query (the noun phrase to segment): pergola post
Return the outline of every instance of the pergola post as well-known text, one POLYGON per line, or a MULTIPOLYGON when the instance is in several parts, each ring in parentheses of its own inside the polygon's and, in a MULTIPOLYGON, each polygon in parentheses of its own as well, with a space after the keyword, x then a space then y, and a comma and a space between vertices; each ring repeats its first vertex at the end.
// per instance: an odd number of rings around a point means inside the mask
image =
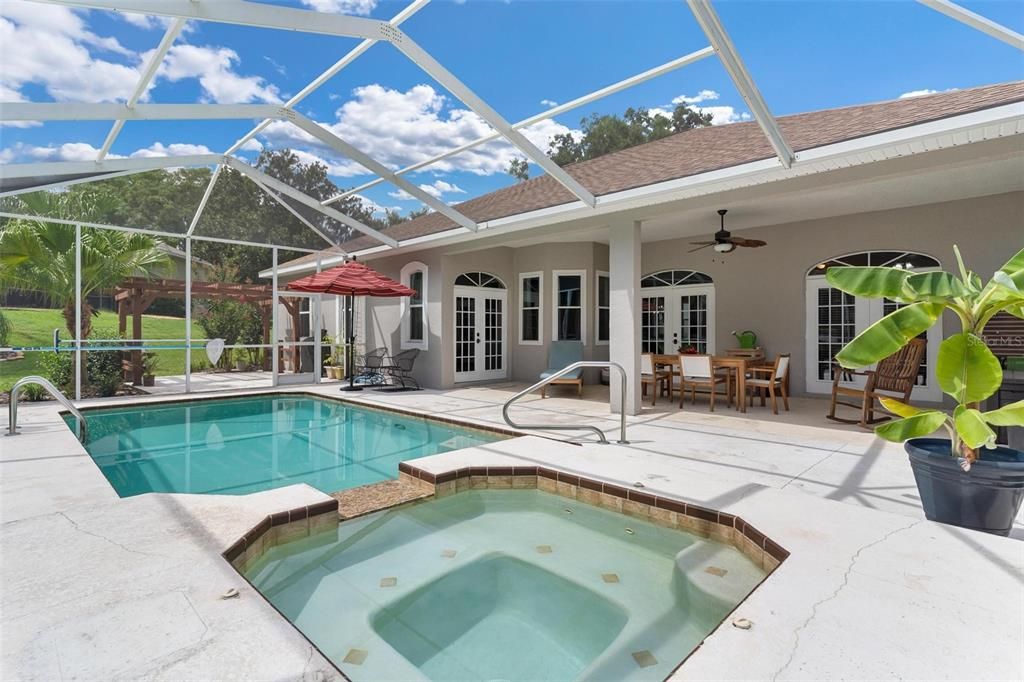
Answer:
MULTIPOLYGON (((137 288, 133 290, 131 302, 132 312, 132 337, 133 341, 138 342, 142 339, 142 328, 143 294, 141 289, 137 288)), ((131 352, 132 362, 132 382, 137 386, 142 384, 142 350, 131 352)))
POLYGON ((639 297, 641 266, 641 222, 620 219, 610 226, 609 255, 610 295, 610 313, 611 319, 609 347, 609 360, 623 366, 626 376, 625 405, 621 404, 621 380, 617 372, 610 372, 610 392, 612 413, 623 411, 628 415, 637 415, 641 407, 640 378, 640 306, 639 297))

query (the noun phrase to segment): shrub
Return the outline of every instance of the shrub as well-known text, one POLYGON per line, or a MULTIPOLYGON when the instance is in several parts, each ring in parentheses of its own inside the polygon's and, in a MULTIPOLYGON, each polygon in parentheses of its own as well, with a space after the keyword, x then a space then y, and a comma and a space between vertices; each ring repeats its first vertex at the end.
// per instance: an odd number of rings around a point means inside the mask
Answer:
POLYGON ((30 402, 35 402, 44 400, 47 398, 48 394, 43 387, 37 384, 28 384, 21 387, 20 394, 23 399, 30 402))
POLYGON ((71 394, 74 390, 74 355, 70 352, 48 352, 42 354, 41 363, 44 375, 56 386, 66 394, 71 394))
POLYGON ((106 397, 115 395, 123 382, 123 371, 120 351, 93 351, 88 353, 86 364, 87 370, 87 379, 90 386, 95 389, 100 397, 106 397))

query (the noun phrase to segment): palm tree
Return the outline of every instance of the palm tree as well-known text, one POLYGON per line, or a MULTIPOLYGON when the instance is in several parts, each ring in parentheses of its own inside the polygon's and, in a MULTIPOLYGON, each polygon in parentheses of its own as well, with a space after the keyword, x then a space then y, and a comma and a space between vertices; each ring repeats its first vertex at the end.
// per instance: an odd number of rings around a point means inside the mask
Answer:
MULTIPOLYGON (((75 337, 76 276, 75 271, 75 230, 74 226, 29 219, 17 219, 0 226, 0 289, 42 292, 52 305, 60 307, 69 333, 75 337)), ((97 313, 87 301, 87 296, 96 291, 115 287, 128 277, 153 275, 168 269, 171 264, 169 257, 159 248, 160 242, 151 236, 103 229, 84 229, 82 233, 81 320, 82 324, 81 337, 86 339, 92 331, 92 319, 97 313)), ((103 218, 104 199, 68 192, 60 193, 44 191, 19 197, 21 213, 62 219, 91 221, 103 218)))

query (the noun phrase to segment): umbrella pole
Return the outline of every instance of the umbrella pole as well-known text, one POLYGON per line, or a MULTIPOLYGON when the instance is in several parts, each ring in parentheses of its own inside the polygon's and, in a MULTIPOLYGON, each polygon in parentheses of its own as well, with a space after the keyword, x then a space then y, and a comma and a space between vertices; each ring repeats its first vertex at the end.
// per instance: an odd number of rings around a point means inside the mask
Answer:
POLYGON ((354 343, 355 339, 354 330, 354 297, 348 294, 346 304, 346 371, 348 375, 349 382, 347 386, 341 386, 340 391, 362 391, 362 386, 355 386, 354 381, 355 376, 354 367, 354 343))

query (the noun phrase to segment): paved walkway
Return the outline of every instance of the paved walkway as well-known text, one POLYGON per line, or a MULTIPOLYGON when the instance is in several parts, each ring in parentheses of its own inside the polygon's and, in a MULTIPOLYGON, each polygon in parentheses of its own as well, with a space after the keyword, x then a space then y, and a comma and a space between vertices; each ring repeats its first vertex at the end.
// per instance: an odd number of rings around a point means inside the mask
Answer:
MULTIPOLYGON (((625 485, 641 482, 648 490, 739 514, 793 553, 735 614, 753 620, 753 630, 721 626, 676 674, 677 679, 806 679, 845 678, 1014 679, 1024 675, 1024 543, 923 521, 909 467, 901 449, 854 427, 837 427, 824 421, 822 400, 796 399, 791 412, 777 417, 757 406, 744 416, 723 408, 710 415, 705 406, 660 404, 629 420, 629 445, 569 445, 546 438, 524 437, 418 460, 418 466, 445 468, 454 461, 483 465, 514 462, 538 463, 625 485)), ((325 499, 325 494, 302 485, 246 496, 146 495, 120 500, 48 403, 21 407, 22 436, 0 439, 0 577, 4 589, 0 598, 0 679, 158 678, 330 679, 335 672, 323 658, 222 560, 218 553, 267 513, 325 499), (240 590, 239 599, 218 598, 230 586, 240 590)), ((507 385, 391 394, 368 391, 345 397, 484 423, 500 423, 500 405, 519 387, 507 385)), ((582 418, 611 432, 617 424, 597 386, 581 400, 564 394, 526 399, 512 414, 532 422, 574 423, 582 418)), ((337 385, 304 390, 338 397, 337 385)), ((108 404, 160 401, 156 396, 104 402, 108 404)))

